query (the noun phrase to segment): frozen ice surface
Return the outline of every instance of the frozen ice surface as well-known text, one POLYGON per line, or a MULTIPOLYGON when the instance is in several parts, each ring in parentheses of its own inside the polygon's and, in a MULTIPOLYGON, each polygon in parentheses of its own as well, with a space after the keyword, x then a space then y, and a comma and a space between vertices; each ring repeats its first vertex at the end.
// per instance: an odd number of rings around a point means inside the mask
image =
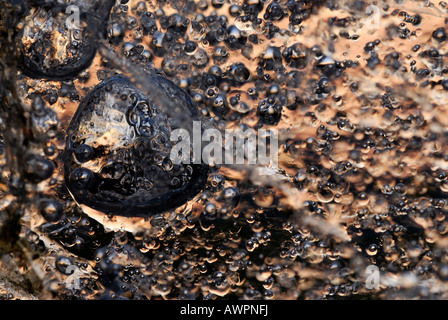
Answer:
POLYGON ((178 1, 70 1, 72 11, 64 1, 4 0, 0 4, 0 299, 274 299, 448 299, 447 220, 448 164, 446 155, 448 115, 447 6, 445 1, 383 0, 374 5, 366 1, 251 0, 233 1, 184 0, 178 1), (204 129, 278 129, 280 139, 279 164, 272 175, 260 175, 260 167, 248 165, 174 166, 167 159, 170 131, 175 128, 191 129, 193 119, 201 119, 204 129))

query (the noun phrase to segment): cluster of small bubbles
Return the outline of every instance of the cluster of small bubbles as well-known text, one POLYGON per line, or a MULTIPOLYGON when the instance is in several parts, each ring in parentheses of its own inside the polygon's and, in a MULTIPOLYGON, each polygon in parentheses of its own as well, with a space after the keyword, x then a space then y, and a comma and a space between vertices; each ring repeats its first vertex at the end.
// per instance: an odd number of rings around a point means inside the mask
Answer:
POLYGON ((271 98, 266 98, 268 99, 262 100, 258 103, 257 113, 262 123, 265 124, 271 125, 275 125, 280 121, 282 113, 282 105, 279 104, 275 99, 271 98))
POLYGON ((99 248, 110 242, 113 234, 105 231, 103 226, 87 216, 77 208, 63 211, 62 205, 54 199, 42 200, 40 204, 40 211, 44 219, 49 222, 43 223, 40 227, 40 231, 52 239, 58 242, 70 252, 90 260, 95 251, 99 248))

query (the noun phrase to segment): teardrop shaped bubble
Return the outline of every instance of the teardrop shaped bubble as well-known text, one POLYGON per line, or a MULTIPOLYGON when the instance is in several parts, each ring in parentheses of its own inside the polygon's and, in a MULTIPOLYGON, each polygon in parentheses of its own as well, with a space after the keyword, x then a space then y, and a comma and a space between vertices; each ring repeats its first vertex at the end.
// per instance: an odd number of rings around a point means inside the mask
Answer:
POLYGON ((175 94, 179 109, 193 120, 197 119, 197 110, 188 95, 169 80, 161 76, 151 76, 150 81, 160 89, 156 96, 147 96, 125 77, 117 76, 105 80, 94 88, 80 104, 68 127, 66 149, 64 153, 64 172, 67 188, 78 203, 105 214, 132 217, 144 217, 180 206, 198 194, 207 180, 208 166, 204 164, 173 164, 170 159, 170 154, 173 143, 169 141, 172 130, 176 129, 175 122, 164 114, 158 105, 175 94))
POLYGON ((42 78, 53 80, 67 80, 73 78, 90 65, 96 52, 96 40, 105 34, 106 30, 105 26, 111 9, 115 1, 111 0, 101 1, 97 0, 93 1, 77 0, 64 2, 60 1, 55 1, 44 6, 37 6, 29 8, 23 20, 23 28, 17 39, 20 55, 19 67, 26 76, 37 79, 42 78))

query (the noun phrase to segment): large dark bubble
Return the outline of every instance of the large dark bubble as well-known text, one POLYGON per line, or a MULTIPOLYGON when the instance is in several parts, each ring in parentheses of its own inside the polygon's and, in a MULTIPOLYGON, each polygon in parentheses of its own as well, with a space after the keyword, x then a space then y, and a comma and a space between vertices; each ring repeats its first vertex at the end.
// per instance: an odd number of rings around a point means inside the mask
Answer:
POLYGON ((196 119, 197 112, 191 99, 170 81, 161 76, 155 76, 149 79, 160 88, 157 98, 145 95, 126 78, 118 76, 104 81, 94 88, 81 103, 68 128, 67 144, 64 156, 65 181, 70 192, 77 202, 109 215, 132 216, 147 216, 178 207, 192 198, 202 190, 207 178, 208 166, 201 164, 174 164, 170 159, 170 152, 173 144, 170 140, 170 134, 175 128, 172 121, 162 111, 155 101, 160 104, 167 100, 172 93, 176 93, 178 106, 183 113, 191 116, 192 121, 196 119))
POLYGON ((106 30, 105 26, 111 9, 115 1, 110 0, 104 1, 90 1, 78 0, 64 4, 57 2, 42 6, 29 7, 23 19, 24 25, 17 41, 20 52, 19 68, 26 76, 37 79, 42 78, 53 80, 66 80, 74 78, 91 64, 96 52, 98 39, 104 36, 106 30))

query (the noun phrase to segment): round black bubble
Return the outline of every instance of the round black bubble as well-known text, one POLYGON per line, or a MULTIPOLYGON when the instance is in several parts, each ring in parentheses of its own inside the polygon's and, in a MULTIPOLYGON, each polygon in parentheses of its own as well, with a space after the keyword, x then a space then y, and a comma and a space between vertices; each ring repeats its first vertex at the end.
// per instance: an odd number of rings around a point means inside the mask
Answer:
POLYGON ((250 77, 250 73, 248 69, 242 63, 238 63, 231 66, 230 72, 232 75, 234 80, 239 83, 244 83, 248 81, 250 77))
POLYGON ((39 211, 41 214, 45 219, 46 220, 50 222, 55 222, 59 220, 62 216, 63 214, 63 204, 58 201, 54 199, 44 199, 46 198, 39 200, 39 211))
POLYGON ((278 2, 274 1, 275 2, 270 3, 267 8, 266 10, 265 17, 266 19, 275 20, 281 20, 284 16, 283 8, 281 6, 278 2))
POLYGON ((56 269, 63 274, 68 275, 69 275, 73 273, 75 269, 71 269, 74 267, 74 264, 71 258, 63 256, 58 256, 55 262, 56 269))
POLYGON ((45 180, 51 177, 55 168, 54 162, 43 157, 37 156, 29 156, 25 163, 24 171, 25 177, 29 180, 37 183, 45 180))
POLYGON ((443 42, 448 38, 445 28, 442 27, 437 29, 432 33, 432 36, 436 41, 440 43, 443 42))
POLYGON ((76 159, 80 162, 86 162, 92 158, 93 154, 93 150, 90 146, 83 144, 81 144, 74 150, 76 159))
POLYGON ((169 157, 174 143, 170 142, 170 133, 176 128, 173 119, 169 118, 157 104, 173 99, 173 95, 183 114, 190 116, 191 120, 198 120, 198 113, 190 97, 184 91, 162 76, 155 76, 149 79, 160 89, 156 97, 147 96, 135 87, 127 78, 119 76, 105 80, 94 88, 81 103, 71 121, 67 131, 67 143, 64 155, 64 174, 67 188, 78 203, 109 215, 132 216, 148 216, 178 207, 191 199, 202 190, 207 179, 208 167, 204 164, 174 164, 169 157))
POLYGON ((83 192, 91 187, 94 182, 95 182, 95 178, 93 172, 88 169, 84 168, 77 168, 71 172, 69 179, 69 183, 71 186, 72 190, 74 190, 78 192, 83 192))
POLYGON ((109 12, 115 1, 110 0, 106 1, 94 1, 87 3, 80 0, 69 3, 72 7, 55 3, 48 7, 42 6, 30 11, 23 21, 24 25, 18 39, 18 45, 20 50, 19 67, 23 74, 29 77, 38 79, 43 78, 53 80, 68 80, 77 76, 80 72, 89 67, 95 55, 98 37, 105 35, 105 27, 109 12))

